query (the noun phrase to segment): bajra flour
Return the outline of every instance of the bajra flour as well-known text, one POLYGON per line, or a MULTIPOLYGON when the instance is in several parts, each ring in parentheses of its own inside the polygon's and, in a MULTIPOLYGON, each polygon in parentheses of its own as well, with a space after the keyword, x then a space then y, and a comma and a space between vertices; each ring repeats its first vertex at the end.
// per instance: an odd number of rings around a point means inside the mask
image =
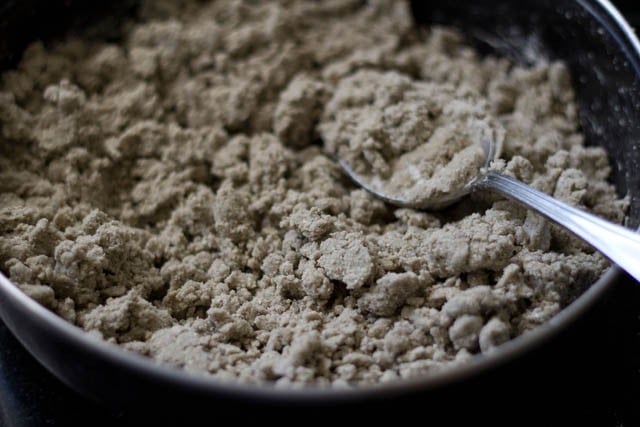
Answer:
POLYGON ((251 382, 274 382, 280 386, 309 383, 338 386, 379 382, 424 375, 484 353, 550 319, 607 269, 608 262, 588 246, 525 209, 490 194, 477 194, 435 214, 391 207, 374 198, 348 180, 330 154, 337 153, 359 165, 360 172, 384 176, 392 186, 416 177, 403 175, 405 157, 424 158, 412 169, 433 194, 463 184, 478 162, 469 143, 488 134, 502 144, 502 170, 558 198, 619 223, 623 220, 627 204, 607 181, 610 169, 604 150, 584 147, 568 71, 556 61, 524 69, 502 58, 482 57, 464 43, 457 31, 447 28, 415 29, 406 2, 353 0, 244 2, 231 1, 149 1, 142 4, 140 20, 128 25, 121 44, 95 43, 72 38, 50 46, 37 42, 29 46, 16 69, 3 73, 0 95, 0 269, 27 294, 78 327, 155 360, 219 378, 251 382))

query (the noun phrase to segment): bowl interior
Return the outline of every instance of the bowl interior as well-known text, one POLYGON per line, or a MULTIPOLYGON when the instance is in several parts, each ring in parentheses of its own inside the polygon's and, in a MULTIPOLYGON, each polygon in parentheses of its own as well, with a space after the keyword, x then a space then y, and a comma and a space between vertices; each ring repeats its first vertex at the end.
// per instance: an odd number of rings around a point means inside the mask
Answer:
MULTIPOLYGON (((635 39, 629 37, 623 23, 616 20, 605 0, 484 0, 454 1, 433 0, 429 2, 413 1, 412 6, 417 23, 453 24, 463 29, 482 51, 506 55, 521 63, 531 62, 538 55, 566 61, 571 68, 579 102, 582 124, 589 145, 603 145, 609 152, 613 167, 612 179, 622 195, 628 194, 632 200, 628 226, 638 227, 640 223, 640 174, 636 173, 640 166, 640 102, 640 52, 635 39)), ((104 36, 110 39, 117 37, 113 24, 132 11, 132 0, 100 6, 85 15, 93 18, 54 20, 52 16, 82 16, 86 8, 85 2, 51 1, 46 8, 34 8, 47 2, 27 0, 21 2, 9 1, 0 12, 0 70, 14 64, 26 42, 36 37, 54 37, 69 28, 82 28, 96 19, 103 23, 91 31, 90 37, 104 36), (39 27, 43 22, 57 22, 62 26, 54 28, 51 24, 39 27), (23 29, 39 28, 37 35, 23 29)), ((423 388, 465 378, 522 353, 556 333, 598 299, 602 292, 615 278, 615 274, 608 274, 553 322, 528 336, 519 338, 489 357, 477 361, 460 371, 411 382, 414 388, 423 388)), ((172 383, 176 392, 197 386, 205 393, 215 392, 218 385, 213 382, 190 378, 137 360, 102 343, 86 342, 86 357, 100 358, 115 367, 129 369, 167 384, 172 383)), ((81 342, 80 331, 69 332, 73 327, 60 320, 51 322, 51 313, 43 314, 31 305, 20 302, 27 297, 14 295, 13 305, 21 304, 24 312, 33 312, 38 321, 49 323, 55 334, 74 336, 74 346, 81 342)), ((88 390, 92 385, 82 383, 82 376, 63 372, 63 368, 49 367, 59 376, 79 389, 88 390)), ((35 348, 25 336, 21 340, 46 365, 52 346, 35 348)), ((27 334, 15 316, 12 330, 19 337, 27 334)), ((0 280, 0 296, 5 292, 8 281, 0 280)), ((138 387, 132 382, 130 394, 135 395, 138 387)), ((320 393, 311 397, 328 397, 320 393)))

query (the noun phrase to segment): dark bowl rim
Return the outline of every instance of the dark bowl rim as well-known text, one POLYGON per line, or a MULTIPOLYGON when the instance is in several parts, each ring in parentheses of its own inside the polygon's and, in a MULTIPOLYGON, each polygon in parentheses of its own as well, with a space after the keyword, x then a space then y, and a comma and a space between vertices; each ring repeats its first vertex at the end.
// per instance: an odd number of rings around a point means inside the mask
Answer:
MULTIPOLYGON (((358 386, 351 388, 338 388, 326 386, 280 387, 270 384, 247 384, 235 381, 224 381, 205 375, 192 374, 178 368, 159 364, 148 358, 125 350, 118 346, 107 342, 62 319, 26 295, 0 271, 0 296, 7 299, 7 304, 16 304, 58 334, 64 337, 65 341, 77 346, 115 366, 151 377, 157 382, 162 382, 184 390, 213 396, 222 395, 231 398, 251 399, 256 402, 319 403, 353 401, 367 398, 388 397, 450 385, 489 371, 493 368, 506 363, 535 348, 558 334, 590 308, 620 277, 621 271, 617 266, 612 266, 576 300, 549 321, 530 332, 514 339, 488 354, 475 356, 464 364, 423 376, 384 383, 358 386)), ((613 34, 617 39, 626 38, 623 45, 640 81, 640 42, 625 19, 609 0, 578 0, 579 4, 598 19, 591 3, 596 3, 609 15, 620 34, 613 34)), ((65 382, 64 376, 49 368, 29 347, 16 331, 12 330, 16 337, 48 370, 65 382)), ((0 312, 0 318, 6 321, 6 313, 0 312)))

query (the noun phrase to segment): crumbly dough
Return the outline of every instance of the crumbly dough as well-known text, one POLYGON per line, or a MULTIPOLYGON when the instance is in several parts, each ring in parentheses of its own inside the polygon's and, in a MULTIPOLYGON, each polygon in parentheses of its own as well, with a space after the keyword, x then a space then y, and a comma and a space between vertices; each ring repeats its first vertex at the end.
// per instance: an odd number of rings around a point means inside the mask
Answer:
POLYGON ((480 57, 455 30, 435 27, 424 33, 414 29, 406 2, 358 0, 245 2, 147 1, 120 45, 72 39, 53 45, 31 44, 17 68, 2 74, 0 101, 0 269, 26 293, 68 321, 121 346, 167 364, 222 379, 292 385, 347 386, 415 377, 466 361, 548 321, 608 268, 606 260, 585 244, 531 212, 491 194, 476 194, 441 212, 429 213, 385 205, 351 183, 325 149, 358 161, 377 173, 393 177, 405 155, 424 155, 421 166, 434 191, 466 181, 466 165, 476 167, 475 158, 460 160, 461 174, 444 166, 486 131, 503 143, 501 170, 563 200, 616 222, 622 222, 627 204, 607 181, 610 169, 605 151, 583 145, 570 79, 564 65, 554 62, 523 69, 502 58, 480 57), (465 133, 469 122, 480 130, 465 133))

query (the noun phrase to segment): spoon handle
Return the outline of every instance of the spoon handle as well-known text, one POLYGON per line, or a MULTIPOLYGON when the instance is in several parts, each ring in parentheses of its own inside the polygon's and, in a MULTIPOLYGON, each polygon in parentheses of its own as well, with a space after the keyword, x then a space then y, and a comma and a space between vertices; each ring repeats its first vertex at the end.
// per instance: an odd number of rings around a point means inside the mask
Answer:
POLYGON ((562 202, 511 177, 489 171, 477 185, 481 188, 494 191, 512 200, 523 204, 570 231, 588 243, 640 282, 640 234, 618 225, 612 223, 562 202))

